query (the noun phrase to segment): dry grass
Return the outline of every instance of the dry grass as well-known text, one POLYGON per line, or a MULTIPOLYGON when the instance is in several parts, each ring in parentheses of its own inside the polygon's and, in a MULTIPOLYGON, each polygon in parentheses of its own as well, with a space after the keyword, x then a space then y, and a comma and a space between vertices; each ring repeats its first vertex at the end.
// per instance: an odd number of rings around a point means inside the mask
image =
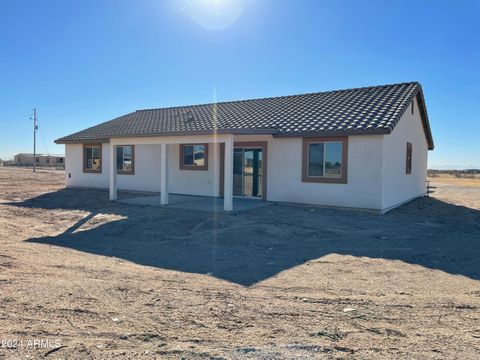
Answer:
POLYGON ((460 178, 447 174, 440 174, 440 177, 429 178, 430 182, 430 185, 436 187, 433 197, 449 203, 465 206, 476 209, 480 209, 480 178, 460 178))
POLYGON ((480 188, 480 176, 476 176, 472 175, 468 177, 457 177, 453 175, 447 174, 437 174, 436 176, 428 178, 431 182, 444 185, 448 185, 464 187, 471 187, 480 188))

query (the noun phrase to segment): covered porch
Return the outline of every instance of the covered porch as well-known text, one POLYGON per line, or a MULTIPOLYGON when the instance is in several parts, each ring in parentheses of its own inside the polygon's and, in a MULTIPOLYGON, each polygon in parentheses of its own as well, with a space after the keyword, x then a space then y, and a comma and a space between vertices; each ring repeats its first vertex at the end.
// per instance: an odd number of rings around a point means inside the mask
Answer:
MULTIPOLYGON (((169 202, 166 206, 161 204, 161 194, 143 193, 131 193, 127 195, 120 191, 118 195, 118 202, 132 205, 149 206, 165 206, 169 208, 215 212, 224 211, 224 202, 223 198, 217 197, 202 196, 173 194, 169 194, 169 202)), ((249 198, 233 197, 233 209, 236 211, 244 211, 266 206, 270 205, 273 203, 249 198)))
POLYGON ((251 136, 247 138, 263 141, 240 142, 244 137, 229 133, 211 133, 198 135, 118 138, 111 138, 108 144, 108 166, 109 199, 133 204, 176 207, 201 210, 218 211, 244 210, 265 205, 266 191, 267 137, 272 135, 251 136), (147 179, 156 194, 122 197, 118 193, 118 175, 122 176, 119 190, 123 190, 127 175, 118 170, 117 148, 127 146, 132 147, 132 167, 136 167, 135 161, 144 169, 128 179, 129 184, 141 182, 147 179), (201 166, 191 166, 182 162, 185 157, 193 156, 193 162, 197 161, 196 154, 193 148, 199 146, 202 150, 201 166), (135 146, 144 151, 147 146, 154 158, 150 166, 146 166, 141 152, 133 151, 135 146), (148 167, 152 170, 148 173, 144 171, 148 167), (242 165, 240 170, 239 159, 242 165))

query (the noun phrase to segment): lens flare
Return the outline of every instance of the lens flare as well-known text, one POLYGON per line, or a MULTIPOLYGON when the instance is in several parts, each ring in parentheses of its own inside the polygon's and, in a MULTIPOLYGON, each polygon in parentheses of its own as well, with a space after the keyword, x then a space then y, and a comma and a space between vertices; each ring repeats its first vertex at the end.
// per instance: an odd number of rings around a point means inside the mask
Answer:
POLYGON ((203 27, 210 30, 223 30, 233 25, 240 17, 243 11, 242 0, 185 0, 185 5, 181 10, 186 12, 194 22, 203 27))

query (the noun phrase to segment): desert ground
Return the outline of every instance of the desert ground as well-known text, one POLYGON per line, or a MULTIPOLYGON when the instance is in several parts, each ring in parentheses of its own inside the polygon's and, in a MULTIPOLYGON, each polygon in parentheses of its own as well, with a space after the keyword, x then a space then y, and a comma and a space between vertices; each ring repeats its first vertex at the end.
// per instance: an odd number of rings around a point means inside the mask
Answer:
POLYGON ((125 358, 244 359, 342 358, 363 359, 478 359, 480 355, 480 180, 432 179, 437 192, 429 198, 421 198, 383 215, 367 212, 274 204, 249 211, 229 214, 110 203, 106 191, 63 188, 63 172, 0 168, 0 358, 95 359, 125 358))

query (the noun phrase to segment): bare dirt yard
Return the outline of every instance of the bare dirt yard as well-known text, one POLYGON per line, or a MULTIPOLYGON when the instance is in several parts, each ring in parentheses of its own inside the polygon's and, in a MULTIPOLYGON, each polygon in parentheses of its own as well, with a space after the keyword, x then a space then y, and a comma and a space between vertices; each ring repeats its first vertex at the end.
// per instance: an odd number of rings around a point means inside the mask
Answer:
POLYGON ((443 201, 480 210, 480 177, 468 178, 459 178, 445 174, 441 174, 440 176, 429 179, 431 185, 436 187, 434 194, 434 197, 443 201))
POLYGON ((438 187, 434 197, 418 199, 384 215, 355 211, 273 205, 235 214, 227 214, 109 203, 106 191, 63 189, 63 173, 54 171, 33 173, 28 170, 0 168, 0 358, 105 359, 113 358, 258 359, 328 358, 431 359, 449 358, 478 359, 480 355, 480 185, 434 179, 433 184, 438 187))

